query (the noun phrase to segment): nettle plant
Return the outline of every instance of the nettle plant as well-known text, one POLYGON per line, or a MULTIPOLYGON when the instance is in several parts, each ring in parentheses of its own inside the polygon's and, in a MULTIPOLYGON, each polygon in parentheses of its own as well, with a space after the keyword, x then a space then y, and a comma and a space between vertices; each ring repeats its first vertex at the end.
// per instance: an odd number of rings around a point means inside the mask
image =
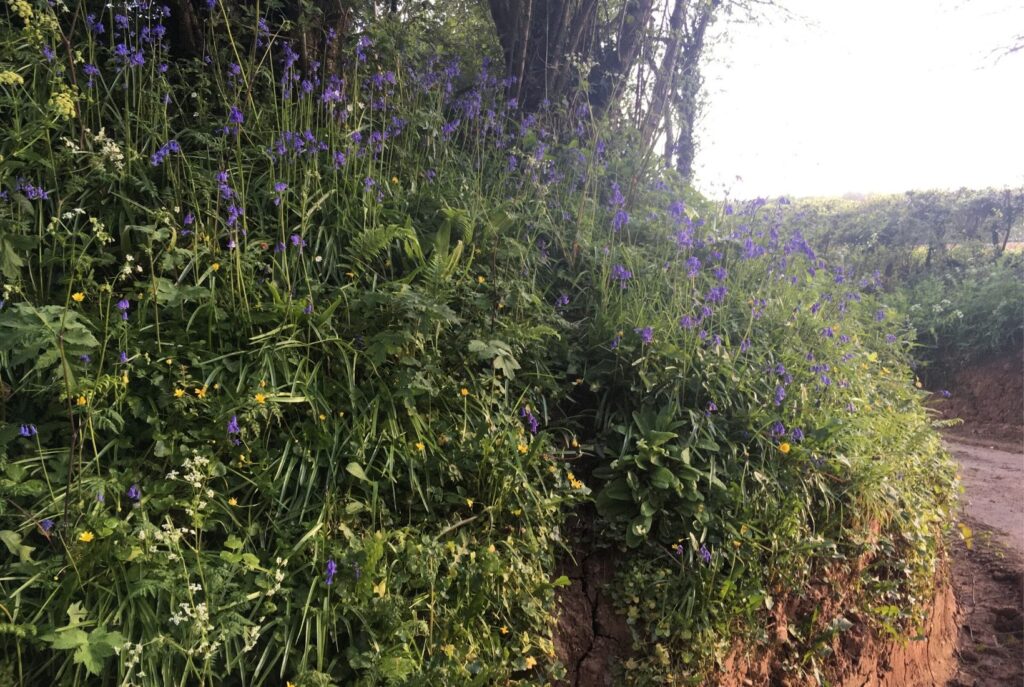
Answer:
POLYGON ((6 4, 0 29, 0 118, 9 124, 0 143, 0 462, 3 674, 13 684, 546 684, 563 673, 554 648, 556 558, 570 548, 561 527, 566 515, 593 495, 603 544, 623 549, 616 592, 637 639, 629 679, 654 681, 708 670, 721 646, 781 590, 804 582, 821 562, 874 550, 879 564, 865 580, 887 596, 880 612, 896 631, 926 594, 952 479, 906 368, 906 331, 874 299, 872 283, 829 268, 798 235, 780 235, 775 207, 715 208, 630 152, 629 133, 592 120, 585 104, 521 115, 486 61, 473 73, 406 37, 408 59, 382 47, 398 40, 383 24, 350 36, 318 36, 338 65, 302 61, 285 25, 210 3, 205 53, 195 60, 171 59, 163 5, 29 4, 6 4))

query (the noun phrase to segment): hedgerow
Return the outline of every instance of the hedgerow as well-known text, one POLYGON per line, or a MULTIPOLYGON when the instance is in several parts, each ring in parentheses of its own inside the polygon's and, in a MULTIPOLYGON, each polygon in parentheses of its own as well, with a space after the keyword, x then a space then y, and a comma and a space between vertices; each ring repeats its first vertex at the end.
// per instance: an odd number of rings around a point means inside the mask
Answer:
POLYGON ((799 235, 781 231, 777 206, 717 207, 636 152, 626 124, 593 120, 585 103, 556 102, 537 115, 523 115, 502 96, 506 83, 486 59, 472 72, 457 58, 390 48, 405 41, 382 22, 350 36, 320 36, 342 65, 306 64, 271 19, 210 6, 207 54, 193 60, 169 57, 161 5, 32 4, 18 0, 5 6, 0 36, 0 273, 0 486, 2 523, 0 669, 4 684, 207 685, 546 684, 564 673, 554 648, 556 562, 571 550, 564 519, 592 501, 602 545, 621 551, 615 595, 633 630, 637 655, 620 668, 622 682, 700 681, 782 589, 794 593, 826 565, 871 554, 863 579, 868 614, 896 634, 912 630, 931 589, 954 479, 908 369, 908 332, 899 314, 877 304, 874 280, 829 267, 799 235))

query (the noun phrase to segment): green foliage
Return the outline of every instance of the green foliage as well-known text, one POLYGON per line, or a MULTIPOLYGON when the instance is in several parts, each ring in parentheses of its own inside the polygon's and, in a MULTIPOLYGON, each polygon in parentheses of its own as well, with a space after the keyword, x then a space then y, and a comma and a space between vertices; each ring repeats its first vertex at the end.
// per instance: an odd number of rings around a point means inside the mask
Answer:
POLYGON ((590 120, 582 109, 521 119, 502 99, 499 80, 429 59, 428 37, 449 31, 442 21, 402 35, 385 20, 325 48, 347 55, 337 73, 302 71, 273 29, 214 5, 204 60, 171 60, 159 44, 141 40, 162 21, 151 9, 18 4, 5 6, 0 31, 0 117, 12 124, 0 143, 0 269, 0 487, 3 674, 14 684, 282 685, 546 684, 564 674, 554 650, 556 559, 569 549, 563 519, 593 496, 601 544, 622 551, 615 591, 639 649, 628 680, 702 679, 728 642, 772 604, 777 589, 796 589, 827 561, 870 554, 875 564, 863 583, 882 594, 878 615, 898 631, 908 628, 931 580, 939 527, 948 519, 953 474, 924 413, 907 364, 908 333, 876 318, 876 293, 820 261, 797 233, 779 237, 775 209, 749 208, 733 219, 630 153, 630 134, 590 120))

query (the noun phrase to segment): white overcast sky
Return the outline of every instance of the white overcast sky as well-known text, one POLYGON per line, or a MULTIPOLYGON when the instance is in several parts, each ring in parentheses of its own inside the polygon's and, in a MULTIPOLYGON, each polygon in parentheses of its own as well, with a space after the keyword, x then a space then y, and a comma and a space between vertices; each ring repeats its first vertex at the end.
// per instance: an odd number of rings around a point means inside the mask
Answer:
POLYGON ((729 24, 730 39, 715 46, 705 69, 708 106, 698 128, 696 183, 703 192, 719 197, 727 192, 731 197, 839 195, 848 192, 899 192, 912 189, 1024 185, 1024 50, 997 60, 996 51, 1024 32, 1024 0, 776 0, 799 18, 783 19, 778 13, 757 25, 729 24))

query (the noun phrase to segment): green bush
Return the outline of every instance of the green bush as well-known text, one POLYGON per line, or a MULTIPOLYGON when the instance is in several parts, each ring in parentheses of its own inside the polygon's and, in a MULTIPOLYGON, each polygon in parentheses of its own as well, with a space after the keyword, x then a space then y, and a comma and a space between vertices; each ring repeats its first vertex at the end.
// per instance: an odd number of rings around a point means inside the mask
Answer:
POLYGON ((632 153, 630 132, 561 105, 524 117, 508 104, 486 62, 473 74, 415 44, 411 63, 389 47, 407 40, 383 22, 358 36, 322 37, 346 56, 342 72, 313 71, 261 17, 232 16, 215 4, 205 60, 171 59, 159 37, 160 8, 30 5, 7 4, 0 28, 0 119, 10 123, 0 142, 0 459, 2 519, 0 666, 15 684, 262 685, 545 684, 563 673, 552 644, 557 558, 570 548, 563 519, 593 496, 602 545, 622 550, 615 593, 632 625, 639 657, 623 680, 653 683, 683 674, 698 682, 780 584, 794 590, 826 562, 873 552, 878 568, 864 580, 880 623, 909 630, 931 585, 940 527, 949 517, 953 473, 922 408, 907 364, 908 334, 850 274, 828 267, 798 235, 779 236, 776 209, 752 206, 731 217, 632 153))

